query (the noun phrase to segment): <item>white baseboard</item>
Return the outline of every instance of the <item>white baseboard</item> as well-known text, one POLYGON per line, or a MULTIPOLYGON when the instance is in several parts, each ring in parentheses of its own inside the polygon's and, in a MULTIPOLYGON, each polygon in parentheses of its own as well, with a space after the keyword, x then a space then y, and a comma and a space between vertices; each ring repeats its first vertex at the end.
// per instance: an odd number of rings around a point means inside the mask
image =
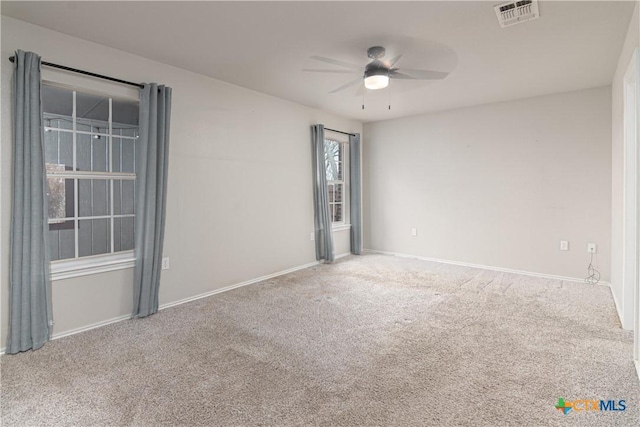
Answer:
POLYGON ((131 314, 127 314, 110 319, 85 326, 54 334, 53 333, 50 340, 55 340, 61 338, 79 333, 98 328, 129 319, 131 318, 131 314))
POLYGON ((159 306, 160 310, 189 302, 208 297, 213 295, 256 283, 304 269, 320 264, 316 261, 278 272, 249 280, 201 294, 172 302, 163 304, 159 306))
MULTIPOLYGON (((87 331, 105 326, 125 320, 130 319, 132 315, 124 315, 113 318, 95 323, 85 326, 69 330, 52 335, 50 340, 52 341, 57 339, 87 331)), ((0 355, 4 355, 6 351, 6 347, 2 347, 0 350, 0 355)))
POLYGON ((352 254, 349 252, 346 253, 341 254, 337 255, 334 255, 334 259, 337 259, 335 260, 346 257, 352 254))
MULTIPOLYGON (((201 294, 175 301, 159 305, 160 310, 208 297, 213 295, 256 283, 304 269, 320 264, 316 261, 271 274, 256 278, 201 294)), ((52 335, 51 340, 54 340, 94 329, 111 324, 130 319, 132 315, 124 315, 85 326, 62 332, 52 335)), ((6 346, 0 349, 0 355, 5 354, 6 346)), ((349 253, 336 256, 337 259, 349 255, 349 253)))
MULTIPOLYGON (((542 273, 533 272, 483 265, 447 260, 393 252, 368 249, 364 249, 364 252, 368 253, 390 255, 399 257, 408 258, 454 265, 487 270, 517 274, 535 277, 559 280, 584 283, 584 279, 571 277, 554 275, 542 273)), ((610 287, 610 283, 601 281, 597 284, 610 287)))
POLYGON ((636 368, 636 372, 638 376, 639 380, 640 378, 640 361, 637 360, 635 361, 634 362, 636 368))

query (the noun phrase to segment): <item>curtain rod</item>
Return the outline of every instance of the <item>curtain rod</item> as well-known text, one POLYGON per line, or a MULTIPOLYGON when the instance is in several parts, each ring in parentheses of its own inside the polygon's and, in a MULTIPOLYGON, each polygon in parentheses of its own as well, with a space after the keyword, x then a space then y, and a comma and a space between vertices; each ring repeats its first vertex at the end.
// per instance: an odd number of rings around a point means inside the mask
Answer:
POLYGON ((325 128, 325 130, 334 132, 346 135, 352 136, 356 136, 356 134, 354 134, 342 131, 332 129, 328 128, 325 128))
MULTIPOLYGON (((123 84, 128 85, 135 86, 141 88, 145 86, 140 83, 136 83, 128 81, 86 71, 65 66, 53 63, 41 61, 41 65, 59 69, 89 76, 123 84)), ((15 62, 15 58, 16 57, 12 56, 8 59, 13 63, 15 62)))

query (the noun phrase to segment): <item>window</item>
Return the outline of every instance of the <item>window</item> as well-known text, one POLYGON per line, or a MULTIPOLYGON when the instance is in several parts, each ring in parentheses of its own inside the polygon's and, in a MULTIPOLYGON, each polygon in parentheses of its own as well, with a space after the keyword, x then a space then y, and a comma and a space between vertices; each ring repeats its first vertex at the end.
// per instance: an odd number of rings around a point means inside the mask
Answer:
POLYGON ((124 101, 105 96, 90 94, 49 85, 42 86, 45 158, 48 187, 49 217, 49 235, 53 273, 63 260, 76 262, 82 259, 104 262, 133 257, 135 208, 135 151, 138 132, 138 102, 124 101))
POLYGON ((345 211, 345 170, 344 166, 345 143, 331 139, 325 139, 325 153, 326 173, 328 188, 328 195, 332 221, 335 225, 344 223, 345 211))

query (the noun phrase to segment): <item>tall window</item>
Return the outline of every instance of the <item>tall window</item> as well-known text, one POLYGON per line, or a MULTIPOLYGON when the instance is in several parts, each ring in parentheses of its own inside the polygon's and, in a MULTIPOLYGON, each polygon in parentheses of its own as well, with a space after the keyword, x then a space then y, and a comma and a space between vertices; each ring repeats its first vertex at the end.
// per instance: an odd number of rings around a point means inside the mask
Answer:
POLYGON ((125 101, 43 84, 42 94, 44 129, 45 160, 48 184, 49 210, 49 233, 52 261, 57 261, 120 254, 134 249, 135 188, 135 150, 138 133, 138 103, 131 101, 125 101))
POLYGON ((345 144, 339 141, 330 139, 325 139, 325 153, 326 173, 328 188, 329 202, 333 223, 344 223, 344 218, 345 212, 344 205, 345 193, 344 148, 345 144))

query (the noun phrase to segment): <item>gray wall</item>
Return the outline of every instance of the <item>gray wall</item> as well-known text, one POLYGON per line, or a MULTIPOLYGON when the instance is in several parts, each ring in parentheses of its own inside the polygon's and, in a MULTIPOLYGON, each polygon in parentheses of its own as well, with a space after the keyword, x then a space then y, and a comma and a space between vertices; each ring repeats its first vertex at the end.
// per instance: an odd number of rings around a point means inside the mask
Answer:
MULTIPOLYGON (((132 81, 160 82, 174 87, 165 245, 164 256, 171 259, 171 269, 163 271, 160 292, 160 304, 166 304, 315 261, 314 242, 310 240, 313 227, 310 124, 323 123, 328 127, 351 132, 362 132, 361 123, 285 101, 186 71, 2 16, 2 57, 7 58, 18 48, 37 52, 46 60, 119 77, 132 81)), ((126 315, 130 312, 132 299, 131 270, 126 270, 53 282, 54 334, 59 334, 126 315)), ((11 153, 10 96, 12 63, 2 60, 2 124, 0 214, 2 256, 0 265, 2 322, 0 342, 4 343, 7 330, 8 258, 11 188, 11 153)), ((136 96, 129 88, 45 69, 45 79, 124 97, 136 96)), ((348 251, 349 231, 335 232, 337 254, 348 251)))
POLYGON ((364 128, 365 206, 365 248, 475 264, 578 278, 585 278, 589 258, 585 248, 589 241, 599 245, 595 261, 605 282, 610 278, 611 162, 611 90, 607 87, 494 104, 369 124, 364 128), (564 253, 559 250, 560 239, 570 241, 570 250, 564 253), (411 237, 411 228, 417 228, 417 237, 411 237))

